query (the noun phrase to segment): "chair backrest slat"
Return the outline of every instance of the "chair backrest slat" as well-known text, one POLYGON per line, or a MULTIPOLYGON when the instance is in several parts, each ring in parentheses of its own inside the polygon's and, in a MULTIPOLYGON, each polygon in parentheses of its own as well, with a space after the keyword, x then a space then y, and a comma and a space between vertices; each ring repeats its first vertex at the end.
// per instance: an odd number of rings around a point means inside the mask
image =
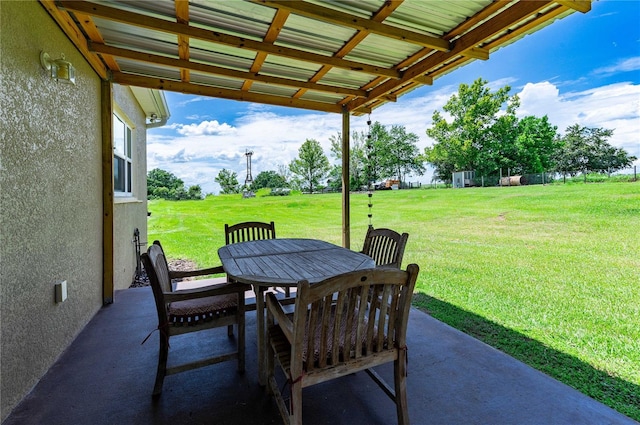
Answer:
MULTIPOLYGON (((321 300, 317 300, 309 311, 308 330, 308 334, 309 336, 305 342, 307 346, 306 351, 309 355, 311 359, 313 359, 315 347, 315 334, 317 327, 316 327, 319 311, 319 305, 321 304, 321 300)), ((313 360, 309 362, 310 370, 314 368, 314 364, 313 360)))
POLYGON ((369 228, 366 234, 362 252, 374 259, 377 267, 388 267, 401 268, 404 252, 409 235, 406 233, 400 234, 390 229, 382 228, 375 229, 369 228))
POLYGON ((400 295, 401 295, 399 290, 395 289, 390 295, 389 317, 388 330, 388 335, 394 339, 397 337, 395 336, 396 320, 398 315, 400 299, 400 295))
POLYGON ((322 318, 322 322, 320 328, 320 334, 319 336, 321 343, 319 347, 319 367, 324 368, 327 364, 327 356, 330 345, 329 342, 330 342, 329 338, 333 339, 332 333, 339 332, 339 323, 335 319, 333 326, 330 327, 330 321, 331 315, 326 313, 331 309, 333 303, 331 298, 325 297, 323 301, 322 310, 323 311, 322 318))
MULTIPOLYGON (((335 318, 333 330, 332 341, 332 347, 339 347, 341 343, 343 346, 347 346, 346 336, 341 335, 340 328, 339 326, 342 322, 345 309, 348 304, 348 297, 346 292, 339 292, 335 305, 335 318)), ((331 364, 336 364, 339 360, 339 350, 332 350, 331 357, 331 364)))
MULTIPOLYGON (((346 325, 346 329, 353 329, 354 323, 357 320, 356 313, 358 310, 358 306, 359 294, 355 289, 350 291, 344 291, 348 300, 347 307, 346 325)), ((361 333, 356 334, 356 342, 361 337, 361 333)), ((360 357, 361 353, 356 353, 356 356, 360 357)), ((346 341, 346 336, 344 340, 346 341)))
POLYGON ((228 244, 248 241, 268 239, 275 239, 276 237, 274 221, 269 223, 257 222, 244 222, 231 225, 225 224, 225 243, 228 244))

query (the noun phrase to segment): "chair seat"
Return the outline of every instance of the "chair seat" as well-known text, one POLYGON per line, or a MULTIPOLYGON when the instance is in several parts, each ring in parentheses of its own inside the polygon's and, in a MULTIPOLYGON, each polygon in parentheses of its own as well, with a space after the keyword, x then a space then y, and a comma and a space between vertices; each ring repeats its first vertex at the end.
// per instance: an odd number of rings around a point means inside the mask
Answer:
POLYGON ((168 310, 170 323, 177 326, 198 324, 202 321, 207 321, 224 316, 233 315, 236 313, 238 306, 238 295, 233 293, 231 294, 219 295, 211 297, 206 297, 174 302, 170 303, 168 310))

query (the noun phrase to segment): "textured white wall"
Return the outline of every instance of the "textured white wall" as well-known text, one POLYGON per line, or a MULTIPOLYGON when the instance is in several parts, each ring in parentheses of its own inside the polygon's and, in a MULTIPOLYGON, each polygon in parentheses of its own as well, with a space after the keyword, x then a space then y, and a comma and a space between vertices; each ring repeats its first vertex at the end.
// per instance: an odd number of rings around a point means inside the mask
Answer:
POLYGON ((25 396, 102 305, 102 217, 100 80, 41 5, 35 1, 0 1, 0 274, 0 344, 2 348, 0 362, 0 420, 4 420, 17 403, 25 396), (76 86, 54 82, 38 62, 41 49, 55 58, 63 53, 76 69, 76 86), (54 299, 55 280, 67 280, 69 299, 57 305, 54 299))
MULTIPOLYGON (((126 119, 132 122, 133 142, 132 158, 133 178, 132 197, 123 198, 115 197, 114 214, 114 286, 116 290, 128 288, 132 283, 136 267, 135 247, 132 241, 135 228, 139 229, 141 242, 147 242, 147 222, 146 147, 146 138, 145 115, 129 87, 125 86, 113 85, 113 94, 114 102, 126 119)), ((141 247, 142 251, 146 250, 146 245, 141 247)))

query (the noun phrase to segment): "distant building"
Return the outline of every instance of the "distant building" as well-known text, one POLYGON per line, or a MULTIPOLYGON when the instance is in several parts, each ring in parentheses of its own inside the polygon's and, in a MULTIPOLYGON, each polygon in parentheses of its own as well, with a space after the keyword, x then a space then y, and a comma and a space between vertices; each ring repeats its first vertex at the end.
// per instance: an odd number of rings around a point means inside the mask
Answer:
POLYGON ((452 172, 452 183, 454 188, 459 188, 470 187, 475 185, 474 181, 475 177, 475 171, 461 171, 457 172, 452 172))

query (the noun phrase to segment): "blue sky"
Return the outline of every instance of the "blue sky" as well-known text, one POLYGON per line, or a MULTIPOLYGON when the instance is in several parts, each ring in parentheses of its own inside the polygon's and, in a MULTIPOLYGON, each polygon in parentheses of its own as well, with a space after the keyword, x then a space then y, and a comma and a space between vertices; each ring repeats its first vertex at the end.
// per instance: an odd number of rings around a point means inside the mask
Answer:
MULTIPOLYGON (((373 111, 370 118, 386 126, 401 125, 418 136, 420 149, 433 144, 426 134, 433 112, 441 109, 461 83, 470 84, 478 78, 486 79, 493 90, 508 85, 521 100, 518 116, 547 116, 561 134, 569 125, 614 129, 614 136, 608 141, 640 159, 640 0, 602 0, 592 2, 592 10, 585 14, 577 12, 492 54, 488 61, 476 61, 402 97, 373 111)), ((329 137, 341 131, 341 115, 165 92, 171 115, 166 127, 149 130, 147 144, 148 169, 159 168, 170 171, 190 185, 199 184, 205 193, 217 193, 220 187, 213 181, 222 167, 236 172, 240 183, 244 182, 246 171, 245 150, 252 150, 252 174, 254 178, 262 171, 274 170, 291 162, 306 139, 314 139, 320 142, 329 158, 329 137)), ((351 117, 352 131, 365 131, 367 117, 351 117)), ((428 182, 431 176, 429 171, 425 176, 414 176, 408 180, 428 182)))

